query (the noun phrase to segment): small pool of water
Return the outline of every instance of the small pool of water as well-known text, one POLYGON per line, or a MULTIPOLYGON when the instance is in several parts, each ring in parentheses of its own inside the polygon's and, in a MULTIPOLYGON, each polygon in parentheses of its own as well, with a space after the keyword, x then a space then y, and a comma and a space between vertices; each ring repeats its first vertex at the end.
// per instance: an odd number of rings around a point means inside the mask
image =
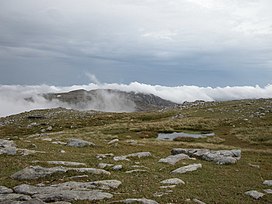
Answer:
POLYGON ((212 133, 203 133, 205 134, 197 133, 192 133, 178 132, 175 132, 171 133, 159 133, 157 139, 160 140, 175 140, 173 139, 181 137, 196 138, 204 138, 209 136, 213 136, 216 134, 212 133))

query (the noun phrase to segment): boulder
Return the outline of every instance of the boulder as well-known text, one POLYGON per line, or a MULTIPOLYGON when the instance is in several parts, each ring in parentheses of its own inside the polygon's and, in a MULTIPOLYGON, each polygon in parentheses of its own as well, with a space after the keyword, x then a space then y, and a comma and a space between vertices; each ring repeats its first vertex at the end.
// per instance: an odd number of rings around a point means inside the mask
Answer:
POLYGON ((171 172, 175 174, 177 174, 175 173, 181 174, 189 172, 195 171, 200 168, 202 168, 202 164, 189 164, 191 165, 184 166, 177 169, 171 172))

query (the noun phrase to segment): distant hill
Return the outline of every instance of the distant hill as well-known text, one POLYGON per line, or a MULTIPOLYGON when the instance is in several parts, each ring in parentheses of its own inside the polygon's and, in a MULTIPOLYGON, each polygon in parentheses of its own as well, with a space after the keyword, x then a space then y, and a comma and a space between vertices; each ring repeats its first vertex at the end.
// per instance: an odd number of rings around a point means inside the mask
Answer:
POLYGON ((161 98, 152 94, 148 94, 131 92, 126 92, 118 90, 108 89, 99 89, 88 91, 81 89, 68 92, 60 93, 52 93, 44 94, 43 97, 48 100, 61 102, 78 109, 90 109, 104 111, 123 112, 144 111, 160 109, 164 108, 168 108, 177 106, 178 104, 172 102, 161 98))

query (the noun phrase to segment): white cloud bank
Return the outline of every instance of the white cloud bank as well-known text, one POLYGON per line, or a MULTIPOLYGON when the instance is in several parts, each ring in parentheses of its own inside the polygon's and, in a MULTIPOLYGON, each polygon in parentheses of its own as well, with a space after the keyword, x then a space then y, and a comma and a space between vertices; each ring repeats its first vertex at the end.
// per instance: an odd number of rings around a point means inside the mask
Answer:
POLYGON ((245 99, 270 98, 272 97, 272 85, 268 85, 264 87, 254 86, 221 87, 213 88, 209 87, 187 86, 181 86, 171 87, 156 85, 151 85, 134 82, 129 84, 119 84, 115 83, 109 84, 96 84, 92 83, 87 85, 76 85, 68 87, 60 87, 44 85, 36 86, 5 85, 0 85, 0 115, 1 117, 35 109, 41 109, 59 107, 71 108, 69 105, 54 101, 49 102, 39 95, 45 93, 53 93, 66 92, 79 89, 91 90, 96 89, 116 89, 129 92, 130 91, 153 94, 162 98, 168 100, 178 103, 181 103, 185 101, 193 101, 197 100, 214 101, 245 99), (32 97, 33 101, 24 99, 32 97))

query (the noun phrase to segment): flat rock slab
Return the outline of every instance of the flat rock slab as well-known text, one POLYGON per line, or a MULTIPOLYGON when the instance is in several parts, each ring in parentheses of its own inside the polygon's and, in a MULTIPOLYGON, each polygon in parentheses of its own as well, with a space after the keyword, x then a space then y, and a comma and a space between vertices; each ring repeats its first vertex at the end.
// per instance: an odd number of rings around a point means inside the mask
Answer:
POLYGON ((202 168, 202 164, 189 164, 191 165, 184 166, 177 169, 171 172, 172 173, 177 174, 175 173, 181 174, 189 172, 195 171, 200 168, 202 168))
POLYGON ((265 180, 263 183, 263 184, 268 186, 272 186, 272 180, 265 180))
POLYGON ((216 163, 217 164, 222 164, 220 165, 229 164, 235 164, 241 157, 241 150, 220 150, 216 151, 207 149, 187 149, 179 148, 175 148, 171 150, 172 155, 182 154, 180 153, 186 154, 190 156, 200 158, 207 161, 211 161, 216 163))
POLYGON ((130 204, 159 204, 159 203, 153 200, 148 199, 144 198, 128 198, 130 199, 126 199, 118 202, 120 203, 121 201, 121 203, 130 204))
POLYGON ((148 157, 152 156, 150 152, 136 152, 138 153, 134 153, 122 156, 115 156, 113 159, 116 161, 129 161, 129 158, 137 158, 135 157, 139 158, 148 157))
POLYGON ((106 190, 114 189, 118 188, 121 184, 121 182, 117 180, 101 180, 103 181, 85 182, 68 182, 47 186, 36 186, 24 184, 14 187, 14 191, 19 195, 27 195, 45 202, 68 201, 85 200, 90 201, 94 201, 113 198, 113 194, 101 191, 106 190))
POLYGON ((15 143, 13 141, 9 140, 0 139, 0 155, 3 154, 11 155, 15 155, 17 151, 15 143))
POLYGON ((0 194, 6 194, 13 193, 13 190, 4 186, 0 186, 0 194))
POLYGON ((84 163, 77 162, 65 161, 48 161, 45 163, 56 165, 72 166, 88 166, 84 163))
POLYGON ((245 192, 246 195, 248 195, 257 200, 263 197, 264 195, 264 194, 255 190, 253 190, 245 192))
POLYGON ((91 146, 95 146, 95 144, 91 142, 80 139, 77 139, 73 138, 68 141, 67 146, 76 147, 82 147, 91 146))
POLYGON ((167 179, 160 182, 161 184, 168 185, 173 185, 184 184, 186 183, 182 180, 178 178, 170 178, 172 179, 167 179))
POLYGON ((182 154, 171 155, 165 158, 160 159, 159 162, 164 163, 171 164, 169 165, 174 165, 181 160, 187 159, 191 159, 190 158, 188 155, 181 153, 182 154))
POLYGON ((27 201, 33 199, 30 196, 22 194, 12 193, 10 194, 1 194, 0 197, 0 202, 4 202, 3 203, 10 201, 27 201))
POLYGON ((55 173, 65 173, 69 171, 75 171, 80 173, 84 173, 99 174, 110 175, 111 173, 102 169, 90 168, 69 168, 60 166, 49 168, 47 168, 39 166, 29 166, 31 167, 27 167, 15 173, 11 176, 11 178, 19 180, 31 180, 40 178, 45 177, 51 175, 55 173))

